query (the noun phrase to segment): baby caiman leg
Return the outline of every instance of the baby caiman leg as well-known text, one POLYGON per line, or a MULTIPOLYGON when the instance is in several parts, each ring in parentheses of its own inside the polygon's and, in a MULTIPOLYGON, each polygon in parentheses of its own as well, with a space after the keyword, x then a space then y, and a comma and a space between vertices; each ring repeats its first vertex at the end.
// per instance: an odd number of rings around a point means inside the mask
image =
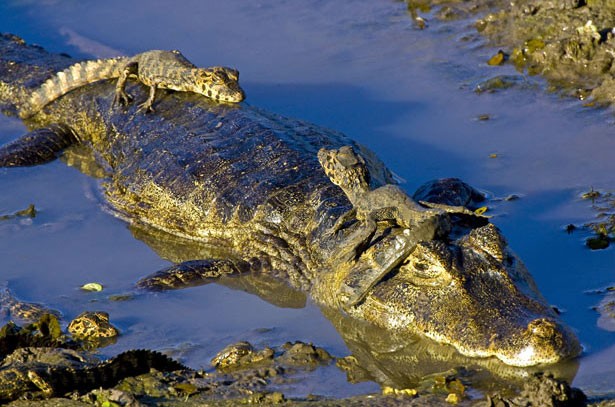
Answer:
POLYGON ((330 264, 338 264, 353 261, 363 249, 368 246, 377 229, 377 225, 373 218, 369 217, 363 221, 357 222, 349 227, 340 229, 329 232, 330 234, 336 236, 331 241, 334 246, 331 251, 329 258, 330 264))
POLYGON ((115 96, 113 102, 114 107, 116 104, 126 105, 130 102, 132 98, 125 90, 127 80, 130 75, 137 75, 138 71, 138 66, 137 62, 130 62, 125 66, 117 80, 115 96))
POLYGON ((155 100, 157 87, 155 84, 152 84, 149 89, 149 95, 147 100, 143 103, 139 105, 139 107, 138 112, 142 111, 146 113, 148 112, 152 112, 154 111, 153 107, 152 107, 155 100))
POLYGON ((215 281, 224 276, 229 275, 249 273, 255 269, 258 265, 258 261, 248 261, 225 259, 209 259, 207 260, 195 260, 179 263, 145 277, 136 283, 137 287, 145 289, 157 291, 182 288, 207 284, 215 281))
POLYGON ((336 233, 343 229, 345 224, 356 219, 357 214, 357 210, 354 207, 347 211, 338 218, 336 222, 331 228, 329 231, 330 234, 336 233))
POLYGON ((340 302, 344 308, 349 308, 360 303, 376 284, 408 257, 420 241, 428 241, 433 239, 437 231, 438 221, 435 216, 433 220, 428 220, 411 229, 395 229, 395 233, 386 236, 369 247, 358 259, 342 282, 339 294, 340 302))
POLYGON ((71 145, 79 142, 77 135, 70 127, 62 124, 52 124, 47 127, 35 130, 10 143, 0 147, 0 167, 15 167, 32 166, 49 162, 54 160, 61 154, 63 150, 71 145))

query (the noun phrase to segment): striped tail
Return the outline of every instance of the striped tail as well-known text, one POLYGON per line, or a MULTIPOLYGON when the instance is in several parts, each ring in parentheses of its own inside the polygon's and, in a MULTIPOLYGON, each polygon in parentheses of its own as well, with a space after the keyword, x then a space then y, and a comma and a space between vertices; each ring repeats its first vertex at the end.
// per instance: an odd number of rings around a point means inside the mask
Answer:
POLYGON ((33 91, 27 103, 20 109, 19 116, 22 118, 27 118, 35 114, 46 105, 72 90, 100 80, 115 78, 119 77, 121 70, 128 61, 128 57, 117 57, 117 58, 93 60, 77 63, 56 74, 45 82, 37 89, 33 91))

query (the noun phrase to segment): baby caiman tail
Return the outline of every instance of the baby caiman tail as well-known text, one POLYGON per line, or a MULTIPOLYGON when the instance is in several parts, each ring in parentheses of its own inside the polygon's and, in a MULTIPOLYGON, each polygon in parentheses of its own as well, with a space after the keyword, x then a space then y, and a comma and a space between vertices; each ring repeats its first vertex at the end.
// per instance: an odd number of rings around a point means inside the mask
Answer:
POLYGON ((19 116, 24 119, 32 116, 46 105, 63 95, 72 90, 100 80, 110 79, 119 77, 122 69, 126 64, 129 58, 125 57, 115 57, 117 58, 102 59, 86 61, 74 64, 64 70, 57 73, 32 92, 30 96, 22 106, 19 112, 19 116))

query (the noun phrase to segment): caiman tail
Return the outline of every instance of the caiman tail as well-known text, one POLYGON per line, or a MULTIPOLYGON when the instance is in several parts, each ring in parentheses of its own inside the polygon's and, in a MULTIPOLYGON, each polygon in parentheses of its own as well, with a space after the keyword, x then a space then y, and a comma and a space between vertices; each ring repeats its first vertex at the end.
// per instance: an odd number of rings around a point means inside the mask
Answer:
POLYGON ((64 70, 57 73, 52 77, 46 81, 38 88, 31 93, 19 110, 19 116, 23 119, 30 117, 52 101, 72 90, 88 84, 107 79, 116 78, 120 76, 120 72, 126 63, 128 59, 127 57, 116 57, 118 58, 102 59, 82 62, 74 64, 64 70))
POLYGON ((107 388, 112 387, 125 378, 144 374, 153 369, 163 372, 170 372, 180 370, 190 370, 186 366, 158 352, 147 350, 129 350, 107 361, 95 366, 78 369, 67 368, 63 367, 50 369, 50 371, 37 373, 29 370, 28 375, 35 385, 43 391, 46 396, 59 395, 74 391, 85 393, 99 387, 107 388))

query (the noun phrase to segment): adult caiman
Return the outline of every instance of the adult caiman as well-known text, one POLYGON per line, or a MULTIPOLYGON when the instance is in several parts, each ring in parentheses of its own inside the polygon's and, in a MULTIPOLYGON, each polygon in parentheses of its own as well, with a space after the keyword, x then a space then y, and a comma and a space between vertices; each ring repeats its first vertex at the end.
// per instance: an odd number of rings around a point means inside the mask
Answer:
MULTIPOLYGON (((138 112, 134 104, 125 107, 113 106, 116 85, 108 80, 73 89, 23 120, 32 133, 0 149, 1 166, 32 165, 51 160, 74 143, 88 150, 108 173, 103 183, 106 199, 116 213, 134 225, 161 230, 209 247, 210 258, 187 261, 139 281, 138 286, 153 288, 178 288, 229 273, 267 273, 309 294, 318 303, 389 330, 419 334, 454 347, 463 354, 476 357, 496 357, 510 365, 525 366, 556 362, 579 354, 579 342, 543 298, 521 261, 512 253, 496 226, 453 202, 416 203, 395 185, 390 172, 373 153, 340 133, 243 104, 222 104, 187 92, 163 94, 157 100, 155 113, 138 112)), ((76 61, 66 56, 50 54, 12 35, 3 35, 0 44, 0 106, 5 113, 19 115, 33 110, 28 101, 47 79, 76 61)), ((146 93, 142 84, 130 84, 130 92, 142 99, 146 93)))

